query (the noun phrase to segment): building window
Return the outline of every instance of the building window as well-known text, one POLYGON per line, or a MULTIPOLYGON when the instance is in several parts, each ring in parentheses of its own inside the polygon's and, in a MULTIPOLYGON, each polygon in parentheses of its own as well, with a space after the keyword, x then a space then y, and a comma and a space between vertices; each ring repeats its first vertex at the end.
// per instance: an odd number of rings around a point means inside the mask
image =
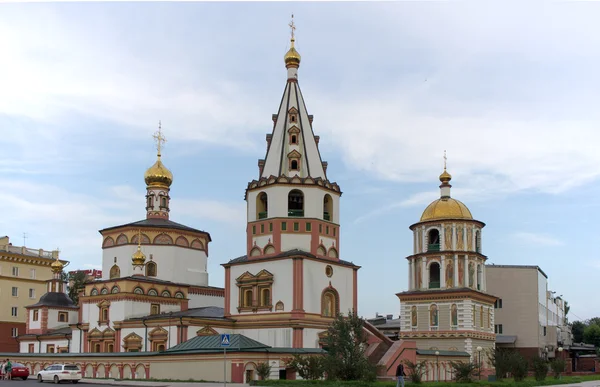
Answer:
POLYGON ((293 134, 291 136, 291 144, 297 144, 297 135, 293 134))
POLYGON ((16 307, 12 307, 11 310, 11 316, 13 317, 17 317, 18 315, 18 308, 16 307))
POLYGON ((312 228, 311 225, 310 221, 309 223, 308 221, 305 226, 305 230, 308 232, 310 232, 312 228))
POLYGON ((271 304, 270 293, 270 289, 268 288, 263 288, 265 289, 261 289, 261 306, 270 306, 271 304))
POLYGON ((151 277, 156 277, 157 275, 157 264, 153 261, 151 261, 146 264, 146 276, 151 277))
POLYGON ((34 344, 28 344, 28 353, 34 353, 35 349, 34 344))
POLYGON ((152 315, 156 315, 160 314, 160 304, 151 304, 151 310, 150 314, 152 315))
POLYGON ((325 230, 326 235, 329 235, 329 226, 327 226, 325 227, 326 231, 325 230))
POLYGON ((166 197, 162 197, 161 200, 161 207, 163 208, 167 208, 167 199, 166 197))
POLYGON ((239 302, 238 311, 257 311, 261 310, 268 311, 272 311, 272 294, 273 274, 272 274, 266 270, 261 270, 258 274, 254 275, 249 272, 246 272, 236 279, 237 285, 239 289, 239 302))
POLYGON ((18 328, 14 327, 15 328, 11 328, 11 337, 13 337, 13 338, 18 336, 18 328))
POLYGON ((268 196, 265 192, 261 192, 257 197, 256 206, 257 215, 257 219, 264 219, 268 217, 268 196))
POLYGON ((29 290, 29 298, 34 299, 35 297, 35 289, 31 288, 29 290))
POLYGON ((269 223, 269 232, 272 232, 273 230, 273 223, 269 223))
POLYGON ((243 293, 244 296, 243 301, 243 306, 246 307, 251 307, 253 303, 253 296, 252 289, 245 289, 243 293))
POLYGON ((484 326, 484 310, 483 306, 480 306, 480 327, 483 328, 484 326))
POLYGON ((30 277, 31 279, 35 279, 36 277, 36 269, 30 269, 30 277))
POLYGON ((19 274, 19 267, 12 267, 12 274, 13 276, 17 276, 18 278, 19 274))
POLYGON ((299 231, 299 224, 298 222, 294 222, 293 225, 293 230, 295 231, 299 231))
POLYGON ((334 226, 333 231, 333 236, 336 237, 336 230, 337 230, 334 226))
POLYGON ((428 232, 427 237, 427 251, 430 252, 435 252, 440 251, 440 235, 438 230, 436 229, 432 229, 428 232))
POLYGON ((12 296, 14 297, 18 297, 18 287, 12 287, 12 296))
POLYGON ((252 234, 255 235, 256 233, 256 225, 253 225, 252 228, 252 234))
POLYGON ((319 232, 321 235, 322 231, 322 224, 319 224, 319 232))
POLYGON ((497 299, 495 302, 494 307, 495 309, 499 309, 502 308, 502 299, 497 299))
POLYGON ((33 310, 32 321, 38 321, 39 319, 39 310, 33 310))
POLYGON ((321 312, 322 316, 327 317, 334 317, 338 314, 339 310, 339 297, 336 290, 330 287, 325 290, 322 294, 321 305, 321 312))
POLYGON ((48 344, 46 347, 46 353, 55 353, 55 346, 52 344, 48 344))
POLYGON ((440 279, 441 277, 441 273, 440 264, 437 262, 432 262, 429 266, 429 289, 439 289, 441 285, 440 279))
POLYGON ((323 205, 323 219, 327 221, 331 221, 332 220, 333 212, 333 202, 331 197, 328 193, 324 196, 323 205))
POLYGON ((288 195, 288 216, 297 217, 304 217, 304 196, 301 190, 291 190, 288 195))
POLYGON ((299 163, 298 165, 298 160, 294 160, 296 159, 292 160, 291 159, 290 165, 290 169, 292 170, 296 170, 300 169, 298 167, 299 163))
POLYGON ((118 265, 114 264, 111 268, 109 274, 109 278, 111 279, 120 277, 120 269, 118 265))
POLYGON ((147 209, 149 209, 153 207, 153 200, 151 195, 148 195, 147 198, 147 209))
POLYGON ((282 222, 281 226, 281 230, 283 231, 287 231, 287 222, 282 222))
POLYGON ((58 315, 58 322, 68 322, 68 312, 59 312, 58 315))
POLYGON ((100 307, 99 305, 99 323, 104 323, 108 324, 109 320, 109 309, 108 305, 104 306, 105 305, 101 305, 100 307))
POLYGON ((547 328, 545 325, 543 328, 543 335, 546 336, 547 332, 547 328))
POLYGON ((260 226, 261 234, 265 233, 264 232, 264 224, 261 224, 260 226))
POLYGON ((502 324, 496 324, 494 327, 495 333, 498 334, 503 334, 503 328, 502 324))

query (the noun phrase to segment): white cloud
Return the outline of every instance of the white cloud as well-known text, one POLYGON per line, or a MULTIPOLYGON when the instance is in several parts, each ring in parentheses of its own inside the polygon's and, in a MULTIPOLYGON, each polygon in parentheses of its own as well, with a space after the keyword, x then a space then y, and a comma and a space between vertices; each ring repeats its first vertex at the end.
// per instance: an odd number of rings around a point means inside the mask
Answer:
POLYGON ((547 235, 527 232, 519 232, 514 234, 514 237, 520 240, 534 245, 553 246, 560 246, 564 245, 564 242, 556 238, 547 235))

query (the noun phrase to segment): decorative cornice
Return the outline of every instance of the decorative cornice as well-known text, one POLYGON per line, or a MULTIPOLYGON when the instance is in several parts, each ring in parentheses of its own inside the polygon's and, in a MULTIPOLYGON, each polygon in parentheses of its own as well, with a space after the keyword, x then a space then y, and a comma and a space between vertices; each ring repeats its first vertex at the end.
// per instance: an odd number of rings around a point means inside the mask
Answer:
POLYGON ((407 261, 408 260, 416 258, 433 256, 438 257, 443 255, 450 256, 455 254, 458 255, 462 255, 475 256, 487 261, 488 257, 482 254, 475 251, 457 250, 441 250, 439 251, 431 251, 414 254, 406 257, 407 261))
POLYGON ((317 186, 338 194, 341 196, 342 193, 338 184, 321 178, 303 177, 296 176, 290 177, 284 175, 277 177, 272 175, 267 178, 263 177, 258 180, 254 180, 249 183, 245 195, 246 200, 248 191, 249 191, 271 185, 294 185, 317 186))
POLYGON ((412 302, 416 301, 425 302, 433 302, 443 300, 457 300, 472 299, 493 305, 497 299, 495 296, 471 289, 467 288, 458 288, 454 289, 450 288, 450 289, 415 291, 410 291, 398 293, 396 295, 400 300, 402 302, 412 302))
POLYGON ((438 338, 442 339, 447 338, 470 338, 486 340, 495 341, 496 337, 494 333, 483 332, 479 331, 473 331, 458 330, 454 331, 399 331, 399 337, 405 339, 421 339, 438 338))
POLYGON ((474 224, 472 223, 478 224, 481 228, 485 227, 485 223, 478 220, 473 219, 457 218, 445 218, 441 219, 433 219, 415 223, 409 226, 409 229, 413 230, 415 227, 422 226, 426 226, 432 224, 454 224, 452 223, 459 224, 465 224, 463 223, 474 224))

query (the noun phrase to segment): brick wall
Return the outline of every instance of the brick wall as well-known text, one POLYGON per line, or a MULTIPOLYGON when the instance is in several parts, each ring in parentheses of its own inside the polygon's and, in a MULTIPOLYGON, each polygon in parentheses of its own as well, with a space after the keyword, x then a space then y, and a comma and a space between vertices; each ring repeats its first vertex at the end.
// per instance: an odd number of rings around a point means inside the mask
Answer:
POLYGON ((26 328, 26 323, 4 322, 0 322, 0 352, 7 352, 11 353, 15 352, 19 352, 19 345, 16 339, 12 337, 12 328, 17 328, 19 335, 25 334, 26 328))

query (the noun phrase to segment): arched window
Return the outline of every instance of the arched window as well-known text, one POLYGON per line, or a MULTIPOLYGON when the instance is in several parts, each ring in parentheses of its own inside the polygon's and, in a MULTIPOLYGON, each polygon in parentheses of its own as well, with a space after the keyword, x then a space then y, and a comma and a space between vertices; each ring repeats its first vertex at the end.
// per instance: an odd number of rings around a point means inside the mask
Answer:
POLYGON ((478 229, 475 234, 475 250, 477 253, 481 253, 481 233, 478 229))
POLYGON ((184 298, 184 294, 183 293, 178 291, 178 292, 175 293, 175 298, 183 299, 184 298))
POLYGON ((435 304, 430 306, 430 326, 433 327, 438 327, 439 325, 439 320, 437 304, 436 306, 435 304))
POLYGON ((436 229, 431 229, 428 233, 428 246, 427 251, 440 251, 440 235, 438 230, 436 229))
POLYGON ((323 204, 323 219, 327 221, 331 221, 333 218, 333 201, 330 195, 326 194, 324 197, 323 204))
POLYGON ((144 294, 144 292, 142 288, 138 287, 137 286, 134 290, 134 294, 144 294))
POLYGON ((294 160, 296 159, 292 160, 291 159, 290 168, 292 170, 296 170, 300 169, 298 167, 298 160, 294 160))
POLYGON ((477 266, 477 290, 481 290, 482 288, 482 265, 480 264, 478 265, 477 266))
POLYGON ((244 293, 244 305, 245 307, 249 307, 252 306, 253 302, 252 301, 253 297, 252 290, 245 290, 244 293))
POLYGON ((112 290, 111 288, 111 293, 114 294, 119 293, 119 289, 118 286, 113 286, 112 290))
POLYGON ((162 198, 161 196, 161 207, 163 208, 167 208, 167 198, 163 196, 162 198))
POLYGON ((262 289, 261 292, 261 306, 269 306, 271 305, 270 294, 270 289, 262 289))
POLYGON ((302 191, 298 190, 292 190, 288 195, 288 216, 300 217, 304 217, 304 209, 303 202, 304 204, 304 199, 302 191))
POLYGON ((297 144, 297 136, 296 134, 292 134, 291 137, 291 144, 297 144))
POLYGON ((151 296, 158 296, 158 292, 154 289, 151 289, 148 291, 148 295, 151 296))
POLYGON ((105 322, 108 321, 108 307, 103 307, 101 310, 101 321, 105 322))
POLYGON ((120 270, 119 266, 115 264, 111 267, 109 275, 111 279, 120 277, 120 270))
POLYGON ((146 276, 151 277, 156 277, 157 273, 157 266, 155 262, 151 261, 146 264, 146 276))
POLYGON ((268 217, 268 197, 266 193, 265 192, 261 192, 257 197, 256 204, 257 219, 264 219, 268 217))
POLYGON ((429 288, 432 289, 437 288, 435 289, 440 288, 440 267, 439 263, 435 262, 432 262, 429 267, 429 288))
POLYGON ((171 293, 167 290, 164 290, 161 294, 162 297, 171 297, 171 293))
POLYGON ((147 195, 147 208, 149 209, 153 208, 153 196, 151 195, 147 195))
POLYGON ((329 288, 322 293, 321 309, 322 311, 322 316, 327 317, 335 317, 337 314, 339 309, 337 292, 333 288, 329 288))
POLYGON ((418 323, 417 308, 416 306, 412 306, 411 309, 411 327, 416 328, 418 323))
POLYGON ((91 296, 95 296, 98 295, 98 290, 96 289, 92 289, 90 293, 91 296))
POLYGON ((101 294, 104 295, 108 294, 109 292, 107 288, 104 288, 101 290, 101 294))

